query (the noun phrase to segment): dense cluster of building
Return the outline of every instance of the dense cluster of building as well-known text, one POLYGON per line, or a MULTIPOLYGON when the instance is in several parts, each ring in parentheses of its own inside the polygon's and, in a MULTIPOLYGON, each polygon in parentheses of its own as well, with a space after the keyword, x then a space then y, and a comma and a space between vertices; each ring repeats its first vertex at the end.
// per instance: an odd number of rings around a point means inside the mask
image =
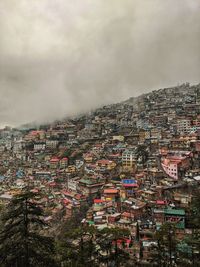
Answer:
POLYGON ((131 238, 126 240, 127 244, 126 250, 140 259, 140 247, 143 246, 143 258, 149 261, 151 245, 154 241, 154 235, 164 222, 172 222, 176 224, 178 238, 182 238, 186 234, 191 234, 188 211, 192 198, 192 188, 198 186, 200 182, 200 85, 192 86, 184 84, 174 88, 169 88, 151 92, 136 98, 132 98, 122 103, 106 106, 88 114, 74 118, 36 127, 13 129, 6 127, 0 131, 0 203, 6 203, 25 186, 30 187, 32 191, 41 193, 42 197, 40 201, 45 208, 45 220, 53 225, 59 221, 69 218, 83 206, 88 205, 88 210, 85 218, 81 223, 95 226, 98 230, 107 227, 118 227, 131 230, 131 238), (130 240, 139 241, 134 243, 130 240))

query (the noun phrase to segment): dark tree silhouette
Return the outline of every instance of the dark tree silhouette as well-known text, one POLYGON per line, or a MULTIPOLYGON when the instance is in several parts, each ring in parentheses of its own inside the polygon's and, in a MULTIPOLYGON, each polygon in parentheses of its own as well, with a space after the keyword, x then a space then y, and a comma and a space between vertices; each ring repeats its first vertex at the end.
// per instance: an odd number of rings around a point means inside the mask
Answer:
POLYGON ((9 267, 24 267, 39 266, 56 266, 52 256, 54 252, 54 244, 52 238, 42 235, 41 232, 46 225, 43 219, 43 211, 41 207, 36 204, 36 195, 30 192, 23 192, 12 199, 6 210, 2 215, 1 221, 3 226, 0 233, 0 266, 9 267))
POLYGON ((117 228, 118 227, 115 228, 104 228, 103 230, 99 231, 99 237, 97 241, 97 243, 99 247, 99 262, 105 262, 107 266, 112 265, 118 267, 122 263, 125 261, 128 261, 129 257, 128 253, 127 253, 123 247, 119 248, 117 240, 129 237, 130 233, 129 230, 125 229, 117 228))
POLYGON ((147 162, 149 155, 148 147, 145 145, 139 145, 136 150, 137 158, 143 165, 147 162))

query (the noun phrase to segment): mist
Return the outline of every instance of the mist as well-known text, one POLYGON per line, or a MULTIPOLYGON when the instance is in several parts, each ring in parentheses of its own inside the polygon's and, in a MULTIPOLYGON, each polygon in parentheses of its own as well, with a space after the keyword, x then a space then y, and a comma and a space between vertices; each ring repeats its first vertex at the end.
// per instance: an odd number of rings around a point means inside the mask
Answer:
POLYGON ((106 104, 117 102, 139 94, 164 87, 176 85, 184 82, 199 83, 200 74, 200 0, 83 0, 0 0, 0 125, 18 125, 29 122, 47 122, 82 113, 106 104))

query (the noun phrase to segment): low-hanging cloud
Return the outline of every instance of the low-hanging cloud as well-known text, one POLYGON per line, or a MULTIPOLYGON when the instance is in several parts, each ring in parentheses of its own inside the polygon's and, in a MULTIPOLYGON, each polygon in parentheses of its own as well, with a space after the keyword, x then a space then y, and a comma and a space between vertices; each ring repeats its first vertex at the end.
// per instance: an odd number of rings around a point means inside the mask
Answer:
POLYGON ((9 124, 16 125, 31 121, 44 122, 84 112, 104 104, 112 103, 154 89, 187 81, 193 83, 199 82, 200 72, 200 0, 83 0, 28 0, 1 0, 0 5, 0 118, 1 124, 9 124))

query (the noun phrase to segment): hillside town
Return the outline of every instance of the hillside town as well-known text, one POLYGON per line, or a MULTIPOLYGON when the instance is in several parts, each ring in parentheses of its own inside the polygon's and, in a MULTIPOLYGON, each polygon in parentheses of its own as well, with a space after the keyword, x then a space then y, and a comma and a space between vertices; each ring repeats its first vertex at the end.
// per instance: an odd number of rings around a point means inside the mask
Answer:
MULTIPOLYGON (((38 126, 24 125, 18 128, 6 127, 0 130, 0 204, 5 206, 24 188, 29 188, 31 192, 42 194, 39 203, 45 207, 45 220, 48 224, 49 232, 54 231, 59 223, 64 222, 80 211, 82 207, 88 207, 81 224, 93 227, 99 230, 106 228, 114 228, 127 229, 131 233, 126 239, 118 238, 116 246, 122 247, 137 262, 152 263, 152 249, 156 243, 155 234, 167 222, 175 224, 176 237, 180 242, 180 252, 184 247, 184 238, 193 235, 190 208, 194 195, 200 184, 200 85, 191 85, 186 83, 175 87, 162 89, 129 99, 123 102, 102 107, 90 113, 38 126)), ((194 253, 198 259, 200 253, 197 249, 194 253)))

